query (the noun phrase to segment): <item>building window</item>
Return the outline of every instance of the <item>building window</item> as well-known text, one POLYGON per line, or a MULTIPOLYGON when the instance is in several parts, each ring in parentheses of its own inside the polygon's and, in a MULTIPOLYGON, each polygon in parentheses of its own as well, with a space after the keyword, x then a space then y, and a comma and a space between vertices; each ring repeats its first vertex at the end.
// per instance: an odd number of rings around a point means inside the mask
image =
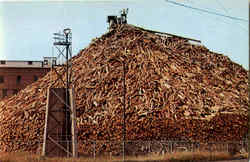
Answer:
POLYGON ((13 89, 13 95, 18 93, 18 90, 17 89, 13 89))
POLYGON ((2 60, 0 62, 2 64, 6 64, 6 61, 2 60))
POLYGON ((28 65, 32 65, 34 63, 32 61, 28 61, 28 65))
POLYGON ((44 60, 44 65, 48 65, 48 60, 44 60))
POLYGON ((38 77, 36 76, 34 76, 34 81, 37 81, 38 79, 38 77))
POLYGON ((4 94, 2 94, 4 98, 5 97, 7 96, 7 89, 3 89, 2 93, 4 94))
POLYGON ((56 60, 52 60, 52 65, 56 65, 56 60))
POLYGON ((0 76, 0 83, 4 83, 4 76, 0 76))
POLYGON ((17 76, 17 84, 20 84, 21 82, 21 76, 17 76))

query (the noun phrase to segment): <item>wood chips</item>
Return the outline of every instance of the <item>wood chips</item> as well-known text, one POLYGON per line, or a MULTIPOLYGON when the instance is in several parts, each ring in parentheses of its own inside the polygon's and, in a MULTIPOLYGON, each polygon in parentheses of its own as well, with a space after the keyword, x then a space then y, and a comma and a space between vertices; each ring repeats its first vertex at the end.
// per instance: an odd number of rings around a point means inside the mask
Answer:
MULTIPOLYGON (((73 68, 73 83, 76 94, 78 140, 122 140, 124 91, 126 99, 126 111, 125 115, 126 131, 126 140, 139 140, 182 139, 194 141, 217 141, 240 140, 247 134, 247 124, 248 94, 247 90, 248 74, 246 70, 239 65, 233 62, 227 57, 210 51, 204 46, 192 44, 187 40, 176 37, 168 37, 148 32, 131 25, 122 25, 94 40, 88 47, 80 51, 78 55, 72 58, 73 68), (123 83, 125 78, 125 88, 123 83)), ((63 87, 55 72, 51 71, 47 75, 18 93, 18 94, 0 102, 0 151, 35 151, 43 137, 47 87, 63 87)), ((86 145, 80 143, 80 148, 87 150, 86 145)), ((58 71, 63 71, 61 66, 58 71)))

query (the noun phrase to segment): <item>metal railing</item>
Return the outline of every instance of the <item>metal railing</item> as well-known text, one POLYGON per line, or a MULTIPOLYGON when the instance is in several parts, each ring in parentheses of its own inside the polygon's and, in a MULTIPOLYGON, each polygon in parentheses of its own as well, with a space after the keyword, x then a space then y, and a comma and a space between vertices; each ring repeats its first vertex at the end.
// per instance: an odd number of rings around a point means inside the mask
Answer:
MULTIPOLYGON (((226 152, 231 154, 242 153, 248 153, 248 140, 237 141, 217 142, 196 142, 188 141, 166 140, 161 140, 147 141, 141 140, 121 141, 99 140, 96 141, 92 140, 78 140, 78 148, 79 156, 89 157, 95 158, 101 156, 117 157, 136 156, 146 156, 154 154, 155 155, 162 155, 170 153, 181 152, 210 152, 211 154, 215 152, 226 152)), ((32 152, 36 154, 41 155, 43 144, 43 140, 38 141, 40 140, 34 141, 35 140, 27 142, 15 141, 8 142, 8 143, 0 141, 0 151, 14 151, 18 150, 32 152), (10 147, 13 148, 9 150, 5 148, 4 143, 9 144, 8 148, 13 145, 17 145, 19 147, 10 147)), ((66 142, 68 141, 60 141, 60 143, 66 142)))
POLYGON ((217 152, 226 152, 232 154, 248 152, 248 145, 247 141, 239 141, 217 142, 209 142, 203 143, 199 142, 181 141, 143 141, 138 140, 134 141, 124 141, 126 142, 120 141, 78 141, 78 146, 80 155, 87 156, 91 156, 94 158, 98 156, 135 156, 146 155, 144 156, 155 154, 159 155, 163 155, 168 153, 181 152, 212 152, 210 153, 217 152))

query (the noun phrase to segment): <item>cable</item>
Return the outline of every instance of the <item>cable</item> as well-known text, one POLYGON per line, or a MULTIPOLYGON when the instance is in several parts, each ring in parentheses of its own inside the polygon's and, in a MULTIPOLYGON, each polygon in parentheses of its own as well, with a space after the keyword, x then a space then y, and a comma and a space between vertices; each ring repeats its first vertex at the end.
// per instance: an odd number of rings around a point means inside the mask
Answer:
MULTIPOLYGON (((216 0, 217 4, 223 9, 226 14, 229 14, 229 12, 223 4, 218 0, 216 0)), ((237 23, 236 21, 236 25, 237 25, 243 30, 246 32, 248 32, 248 31, 247 27, 246 29, 244 25, 240 24, 240 22, 237 23)), ((221 20, 219 21, 229 24, 228 22, 221 20)), ((216 11, 211 11, 211 8, 207 8, 205 9, 210 9, 211 12, 215 12, 216 11)), ((188 0, 189 1, 192 3, 194 3, 192 1, 188 0)))
POLYGON ((235 20, 241 21, 248 22, 248 20, 236 17, 232 17, 232 16, 225 15, 215 12, 203 9, 197 8, 183 4, 175 2, 168 0, 164 0, 167 2, 180 6, 196 10, 203 12, 210 13, 208 14, 213 14, 215 15, 224 17, 229 18, 235 20))
MULTIPOLYGON (((221 4, 219 0, 216 0, 216 1, 225 12, 225 13, 229 14, 228 10, 226 9, 222 3, 221 4)), ((248 32, 248 31, 245 27, 240 24, 236 23, 245 31, 248 32)))
POLYGON ((219 0, 216 0, 216 1, 224 11, 228 14, 228 11, 224 6, 219 0))

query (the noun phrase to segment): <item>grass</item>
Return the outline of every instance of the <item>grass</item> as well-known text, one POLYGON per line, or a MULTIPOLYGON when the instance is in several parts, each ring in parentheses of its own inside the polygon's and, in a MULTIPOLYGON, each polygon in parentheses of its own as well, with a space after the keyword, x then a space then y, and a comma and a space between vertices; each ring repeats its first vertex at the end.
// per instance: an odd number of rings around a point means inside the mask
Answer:
MULTIPOLYGON (((145 156, 130 157, 126 157, 126 161, 129 162, 185 162, 190 162, 206 160, 229 160, 237 158, 248 158, 248 154, 241 154, 235 155, 233 156, 228 153, 224 152, 202 152, 196 151, 198 152, 179 152, 168 154, 163 155, 159 155, 153 154, 145 156)), ((38 155, 28 153, 24 152, 18 152, 14 153, 0 153, 0 162, 108 162, 120 162, 122 161, 122 157, 98 157, 95 159, 92 157, 69 158, 52 158, 42 157, 38 155)))

